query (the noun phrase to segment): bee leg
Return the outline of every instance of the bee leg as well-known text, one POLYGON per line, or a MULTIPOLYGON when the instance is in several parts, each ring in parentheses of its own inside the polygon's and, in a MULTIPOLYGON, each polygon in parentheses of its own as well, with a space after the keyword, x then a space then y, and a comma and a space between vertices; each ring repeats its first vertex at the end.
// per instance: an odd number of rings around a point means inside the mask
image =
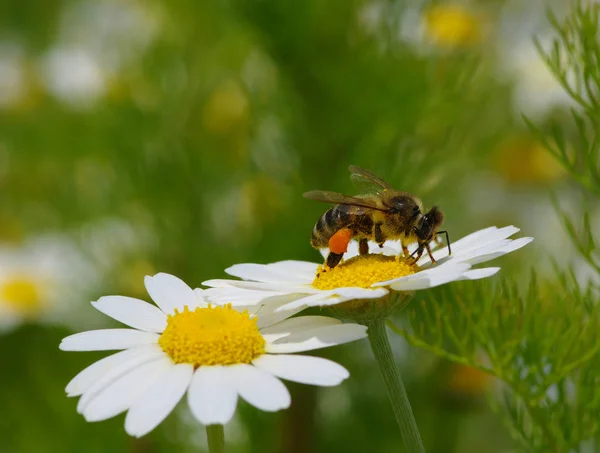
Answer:
POLYGON ((374 236, 375 242, 377 242, 382 248, 385 241, 385 240, 383 236, 383 233, 381 229, 381 222, 377 222, 374 226, 374 236))
POLYGON ((431 260, 432 264, 436 264, 436 261, 433 256, 431 250, 429 246, 429 244, 428 243, 425 247, 429 256, 431 260))
POLYGON ((326 261, 326 265, 331 269, 332 269, 338 265, 341 260, 343 256, 343 253, 336 253, 330 252, 327 257, 326 261))
POLYGON ((368 240, 366 238, 362 238, 359 242, 359 251, 360 255, 363 255, 368 254, 369 250, 368 240))
POLYGON ((405 258, 410 256, 410 253, 407 246, 406 245, 403 241, 401 241, 402 250, 405 258))
POLYGON ((423 254, 424 246, 420 245, 409 257, 409 258, 412 257, 413 258, 412 265, 416 264, 423 254))

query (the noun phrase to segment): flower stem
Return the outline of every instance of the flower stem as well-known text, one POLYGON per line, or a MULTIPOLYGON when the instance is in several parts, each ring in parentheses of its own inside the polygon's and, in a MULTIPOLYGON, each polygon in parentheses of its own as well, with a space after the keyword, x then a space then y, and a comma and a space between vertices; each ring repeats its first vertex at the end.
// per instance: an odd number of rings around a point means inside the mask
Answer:
POLYGON ((425 451, 404 385, 401 378, 399 370, 395 363, 386 331, 385 318, 379 318, 368 323, 368 336, 373 352, 381 371, 393 409, 405 446, 406 452, 411 453, 424 453, 425 451))
POLYGON ((224 453, 225 449, 224 432, 223 425, 219 424, 212 425, 207 425, 206 429, 208 444, 209 453, 224 453))

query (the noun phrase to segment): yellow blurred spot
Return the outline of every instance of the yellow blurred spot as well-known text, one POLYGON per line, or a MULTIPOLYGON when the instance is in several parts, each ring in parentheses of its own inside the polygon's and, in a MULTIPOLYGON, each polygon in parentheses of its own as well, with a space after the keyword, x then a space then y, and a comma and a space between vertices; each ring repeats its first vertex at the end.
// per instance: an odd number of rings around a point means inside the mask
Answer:
POLYGON ((230 132, 245 124, 248 116, 248 109, 249 105, 247 97, 241 86, 233 80, 229 80, 216 87, 208 98, 203 110, 203 121, 205 126, 208 131, 216 134, 222 134, 230 132))
POLYGON ((496 152, 494 160, 494 166, 504 178, 511 182, 517 182, 521 183, 525 182, 546 183, 558 180, 565 175, 566 171, 562 166, 550 153, 544 146, 532 137, 514 137, 502 143, 496 152))
POLYGON ((43 289, 41 283, 32 278, 27 276, 14 276, 4 281, 0 287, 0 302, 7 305, 16 311, 21 312, 26 314, 31 313, 35 313, 43 304, 43 289))
POLYGON ((419 268, 415 265, 409 264, 406 259, 395 256, 389 256, 378 254, 368 254, 354 257, 340 264, 334 268, 330 269, 324 266, 319 266, 316 276, 312 284, 313 287, 323 290, 327 290, 345 287, 354 287, 369 288, 375 283, 386 281, 415 273, 419 268))
POLYGON ((460 5, 441 4, 432 7, 425 13, 424 20, 424 26, 426 34, 431 40, 440 45, 451 47, 458 47, 473 44, 480 41, 482 28, 480 19, 471 11, 460 5))
POLYGON ((191 312, 186 305, 182 313, 176 310, 175 315, 169 315, 166 328, 159 339, 159 344, 175 363, 189 363, 195 366, 228 365, 243 363, 250 363, 265 352, 265 342, 256 324, 256 319, 251 319, 247 311, 239 312, 233 309, 230 305, 202 308, 197 308, 191 312))
POLYGON ((453 394, 466 397, 477 397, 482 396, 490 382, 490 376, 477 368, 463 365, 454 365, 450 371, 447 384, 449 389, 453 394))

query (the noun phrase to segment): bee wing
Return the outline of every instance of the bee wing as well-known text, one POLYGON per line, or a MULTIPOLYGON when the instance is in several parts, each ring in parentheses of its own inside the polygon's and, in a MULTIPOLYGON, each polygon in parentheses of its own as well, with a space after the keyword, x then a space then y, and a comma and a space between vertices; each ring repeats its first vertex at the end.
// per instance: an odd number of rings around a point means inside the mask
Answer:
POLYGON ((386 190, 395 190, 387 182, 370 171, 354 165, 348 166, 351 173, 350 178, 353 184, 362 192, 379 194, 386 190))
POLYGON ((334 204, 337 204, 355 207, 358 208, 351 211, 355 214, 360 214, 366 212, 368 209, 383 210, 375 201, 367 198, 363 198, 348 196, 336 192, 316 190, 312 190, 303 194, 304 197, 317 201, 334 204), (359 209, 364 208, 366 209, 359 209))

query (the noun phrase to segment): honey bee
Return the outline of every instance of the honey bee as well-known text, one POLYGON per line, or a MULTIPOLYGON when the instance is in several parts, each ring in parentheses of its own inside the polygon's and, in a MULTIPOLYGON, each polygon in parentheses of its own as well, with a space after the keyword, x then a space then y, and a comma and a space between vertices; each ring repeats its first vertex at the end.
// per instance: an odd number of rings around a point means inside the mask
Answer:
POLYGON ((429 243, 441 234, 445 234, 449 253, 451 253, 448 231, 438 231, 444 219, 442 211, 436 206, 424 213, 421 201, 411 194, 396 190, 373 173, 357 166, 351 165, 349 169, 351 173, 351 179, 356 186, 367 188, 370 193, 356 196, 348 196, 334 192, 317 190, 306 192, 303 197, 318 201, 336 204, 323 214, 313 228, 310 244, 317 249, 329 247, 330 251, 325 263, 330 269, 338 265, 347 249, 348 243, 353 239, 359 239, 359 253, 363 255, 369 252, 368 240, 374 240, 381 248, 386 240, 400 240, 405 257, 413 258, 415 264, 426 250, 433 264, 434 262, 429 243), (407 245, 417 242, 417 249, 410 255, 407 245))

